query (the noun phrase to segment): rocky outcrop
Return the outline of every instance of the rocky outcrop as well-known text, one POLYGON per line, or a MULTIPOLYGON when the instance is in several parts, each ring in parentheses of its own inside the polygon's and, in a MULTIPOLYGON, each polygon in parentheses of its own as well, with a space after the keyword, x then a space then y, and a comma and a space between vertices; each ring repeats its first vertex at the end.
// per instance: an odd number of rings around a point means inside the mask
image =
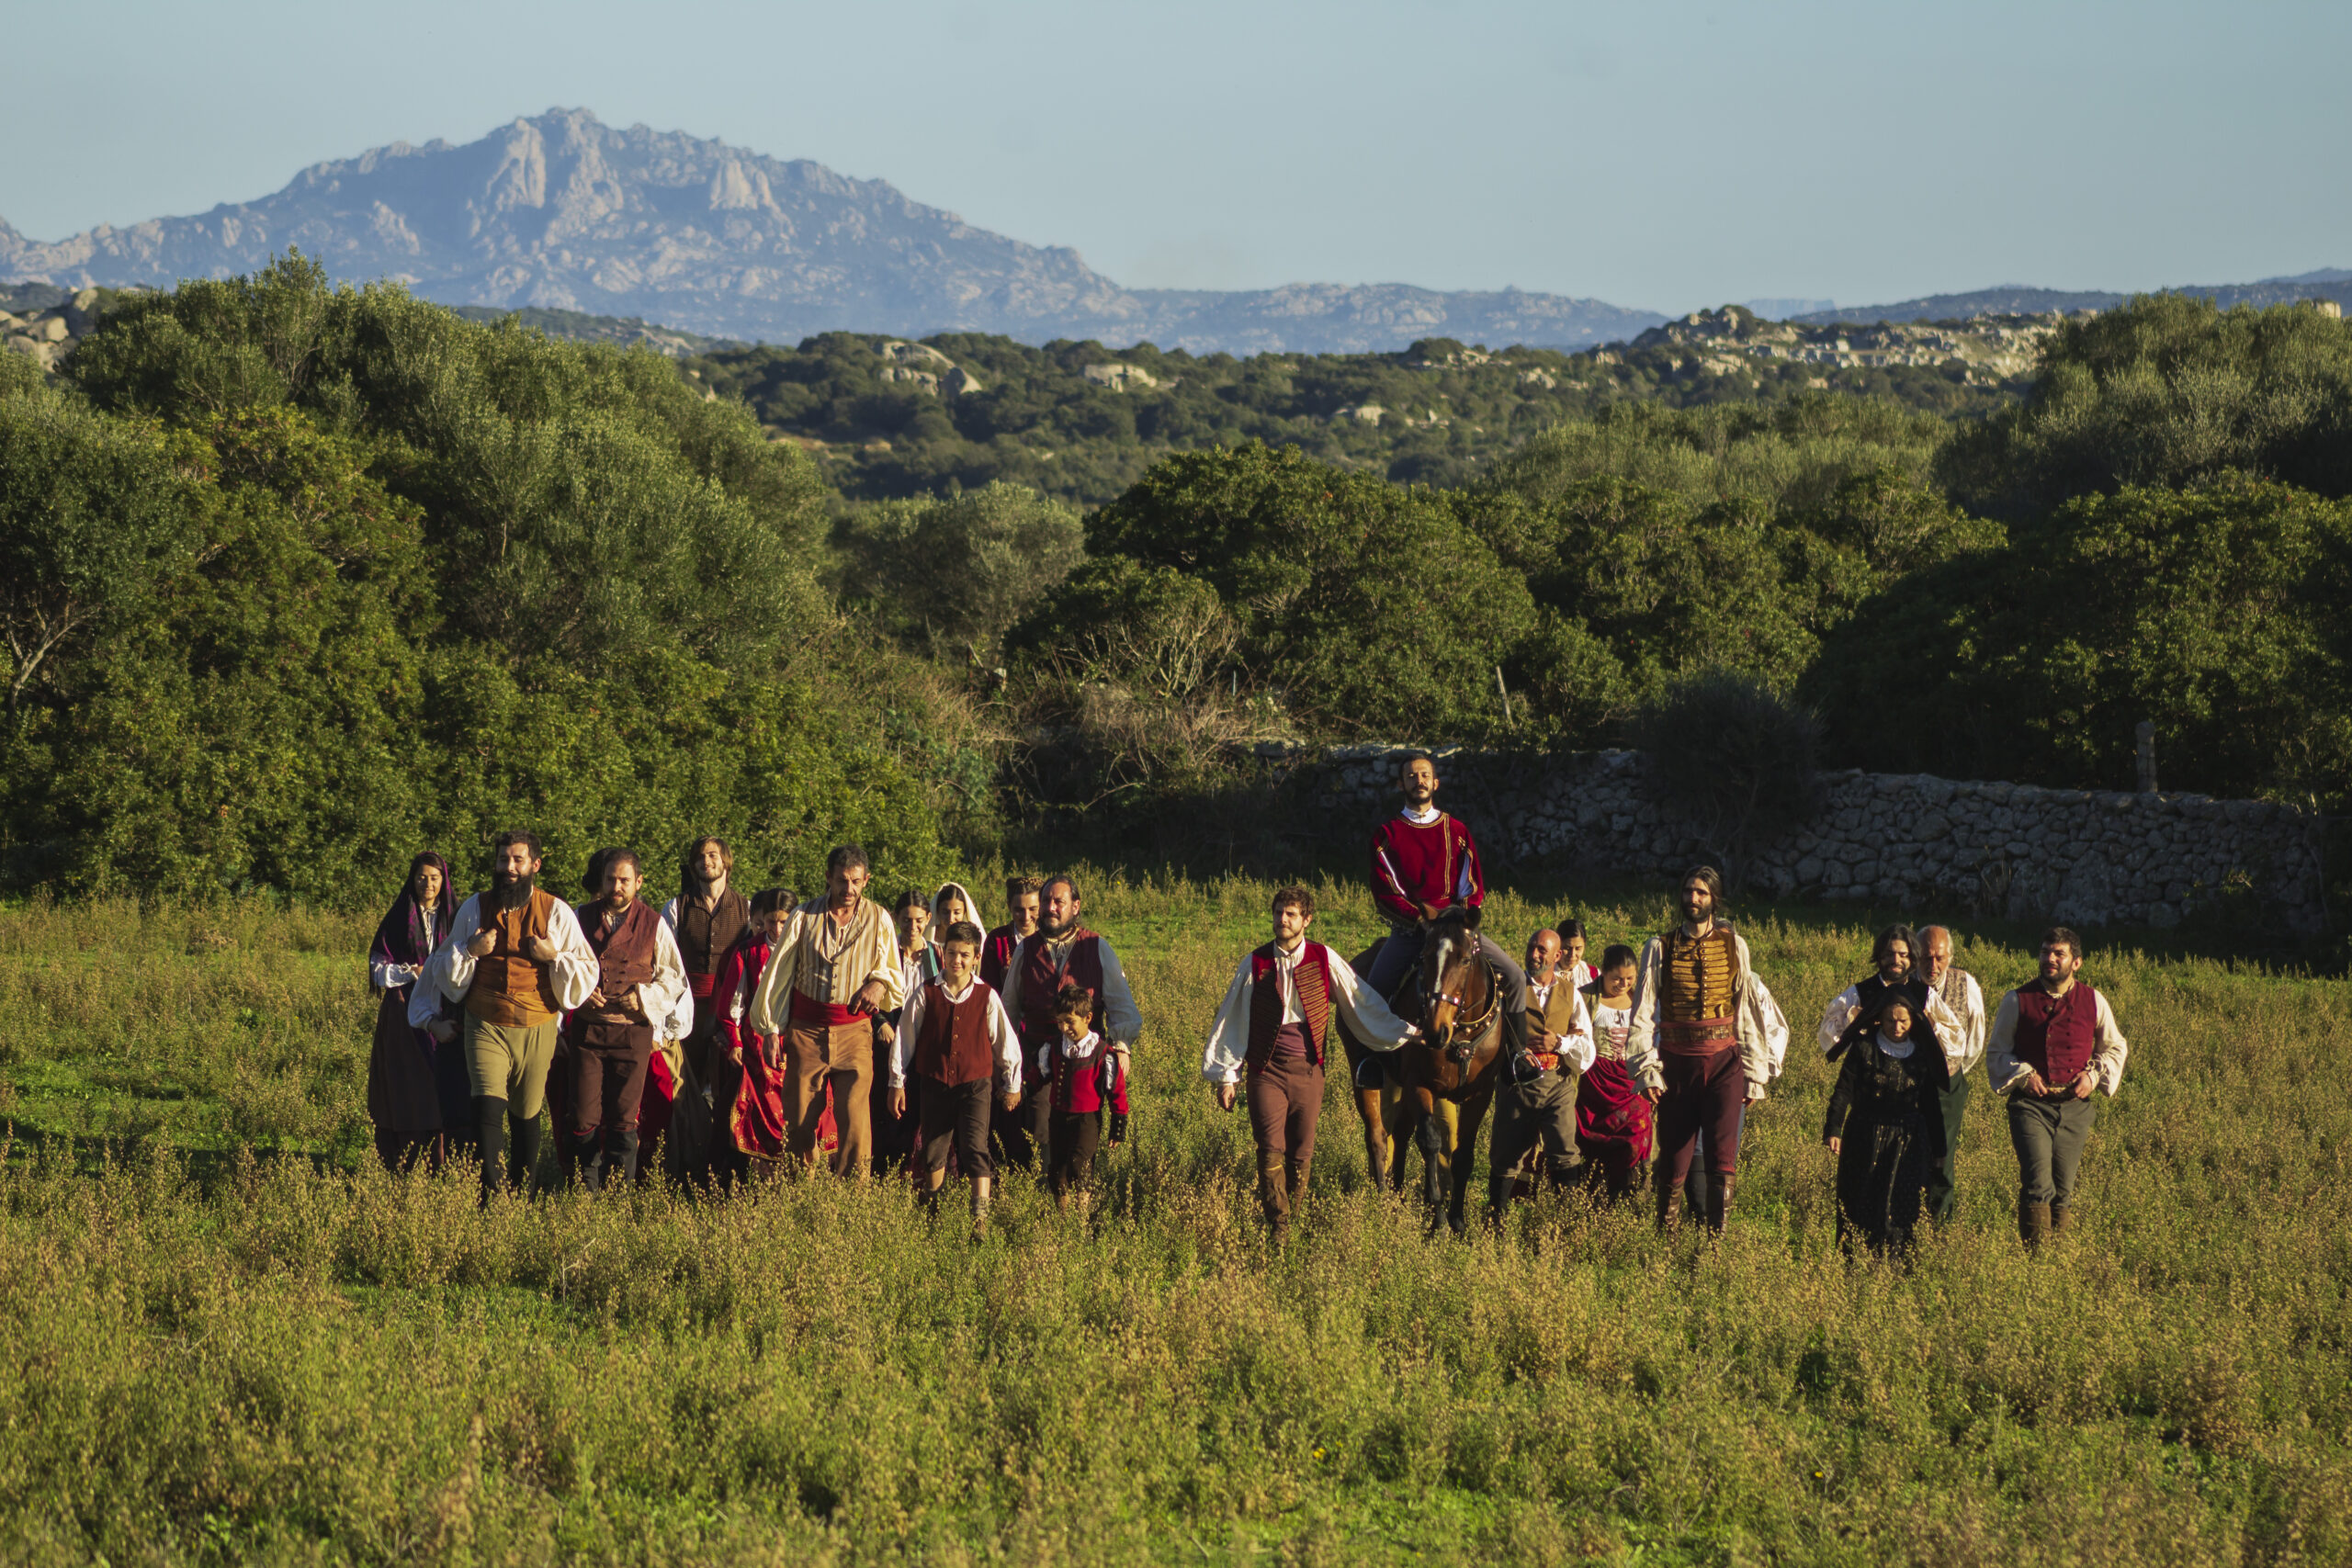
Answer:
POLYGON ((54 373, 87 333, 100 307, 101 290, 85 288, 61 303, 16 314, 0 309, 0 351, 21 355, 36 361, 45 372, 54 373))
POLYGON ((1448 294, 1400 285, 1301 285, 1242 292, 1129 290, 1089 268, 1073 249, 1025 244, 910 198, 885 182, 851 179, 808 160, 780 160, 677 132, 608 127, 577 108, 518 119, 469 144, 401 142, 306 169, 277 195, 192 216, 97 228, 53 243, 34 243, 0 222, 0 275, 80 287, 249 275, 291 246, 319 260, 340 280, 395 279, 444 304, 545 308, 658 321, 690 333, 786 344, 830 329, 923 336, 952 330, 1000 333, 1023 340, 1150 341, 1192 351, 1392 351, 1431 333, 1577 348, 1624 336, 1661 318, 1600 301, 1517 291, 1448 294))
POLYGON ((1745 374, 1753 359, 1776 359, 1835 368, 1961 366, 1966 380, 1982 386, 2012 383, 2030 378, 2036 371, 2042 344, 2065 318, 2059 314, 1988 317, 1964 322, 1882 322, 1867 327, 1769 321, 1741 307, 1726 306, 1713 311, 1697 311, 1645 331, 1633 341, 1635 348, 1688 349, 1690 355, 1672 361, 1677 371, 1689 367, 1719 374, 1745 374))
MULTIPOLYGON (((2316 932, 2323 920, 2321 818, 2283 806, 2182 795, 2137 795, 1849 772, 1822 776, 1819 809, 1810 821, 1751 846, 1741 872, 1747 885, 1773 896, 1868 902, 1883 909, 1940 910, 2092 927, 2120 924, 2168 928, 2222 900, 2251 900, 2299 932, 2316 932)), ((1536 757, 1450 750, 1437 754, 1449 795, 1505 856, 1609 873, 1669 879, 1722 852, 1656 800, 1639 753, 1609 751, 1536 757)), ((1294 799, 1351 828, 1393 804, 1398 747, 1354 747, 1317 753, 1267 747, 1294 799)))

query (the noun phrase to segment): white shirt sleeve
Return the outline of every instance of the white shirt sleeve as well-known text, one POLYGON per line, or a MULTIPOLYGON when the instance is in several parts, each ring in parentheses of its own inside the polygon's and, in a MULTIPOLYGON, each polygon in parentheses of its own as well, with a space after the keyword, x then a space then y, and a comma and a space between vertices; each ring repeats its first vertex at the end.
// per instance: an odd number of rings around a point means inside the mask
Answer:
POLYGON ((683 955, 668 921, 656 922, 654 979, 636 987, 639 1004, 646 1017, 660 1025, 663 1039, 682 1039, 692 1031, 693 1005, 683 963, 683 955), (683 1001, 687 1028, 672 1033, 668 1022, 679 1011, 683 1001))
POLYGON ((1959 1010, 1962 1025, 1962 1052, 1952 1064, 1952 1074, 1956 1078, 1973 1069, 1984 1057, 1988 1022, 1982 987, 1973 975, 1962 972, 1963 987, 1959 1010))
POLYGON ((890 1048, 888 1087, 894 1089, 905 1088, 910 1070, 914 1046, 924 1013, 929 987, 925 986, 913 990, 904 1004, 895 1039, 890 1048))
POLYGON ((1845 1031, 1860 1014, 1859 986, 1849 986, 1832 999, 1825 1011, 1818 1033, 1819 1045, 1825 1055, 1834 1048, 1845 1031))
POLYGON ((2130 1046, 2120 1032, 2105 992, 2097 992, 2094 1048, 2092 1064, 2098 1073, 2099 1086, 2111 1099, 2120 1089, 2130 1046))
POLYGON ((1629 1077, 1642 1089, 1652 1094, 1664 1090, 1662 1062, 1655 1042, 1663 943, 1655 936, 1645 943, 1640 958, 1631 1014, 1625 1064, 1629 1077))
POLYGON ((1395 1050, 1409 1038, 1414 1027, 1395 1015, 1383 999, 1369 990, 1338 951, 1325 948, 1332 986, 1332 1000, 1354 1034, 1375 1050, 1395 1050))
POLYGON ((1558 1037, 1563 1069, 1565 1077, 1578 1077, 1592 1066, 1597 1056, 1597 1046, 1589 1003, 1579 988, 1572 992, 1575 1010, 1570 1032, 1558 1037))
POLYGON ((423 965, 406 965, 384 960, 371 959, 369 966, 369 982, 372 988, 380 992, 411 983, 423 973, 423 965))
POLYGON ((661 913, 662 921, 673 932, 677 930, 678 919, 683 899, 674 897, 662 907, 661 913))
POLYGON ((790 997, 795 980, 797 957, 808 916, 806 908, 794 908, 783 932, 773 944, 752 1001, 750 1015, 753 1032, 765 1036, 782 1036, 789 1027, 790 997))
POLYGON ((1991 1088, 1997 1093, 2006 1093, 2018 1083, 2029 1068, 2014 1055, 2014 1037, 2018 1014, 2017 992, 2013 989, 2005 995, 1996 1011, 1990 1032, 1987 1048, 1987 1071, 1991 1088))
POLYGON ((446 935, 428 960, 410 999, 410 1022, 421 1029, 435 1016, 444 1001, 462 1002, 473 980, 476 960, 464 950, 479 932, 480 895, 469 897, 458 910, 446 935))
POLYGON ((1001 996, 990 989, 989 1029, 1000 1073, 999 1090, 1001 1094, 1018 1094, 1022 1080, 1021 1049, 1009 1013, 1001 996))
POLYGON ((1214 1085, 1236 1084, 1241 1079, 1246 1054, 1250 999, 1253 987, 1250 958, 1245 955, 1238 964, 1228 990, 1216 1015, 1204 1053, 1202 1077, 1214 1085))
MULTIPOLYGON (((550 978, 559 1011, 568 1012, 579 1009, 596 987, 601 973, 600 963, 571 906, 559 898, 551 904, 548 939, 555 949, 550 978)), ((677 962, 681 977, 684 970, 673 941, 670 949, 673 962, 677 962)), ((648 1017, 659 1017, 657 1010, 648 1008, 648 1017)))
POLYGON ((1105 1037, 1118 1048, 1129 1048, 1139 1040, 1143 1021, 1116 954, 1107 940, 1096 941, 1102 963, 1103 985, 1102 1013, 1105 1037))

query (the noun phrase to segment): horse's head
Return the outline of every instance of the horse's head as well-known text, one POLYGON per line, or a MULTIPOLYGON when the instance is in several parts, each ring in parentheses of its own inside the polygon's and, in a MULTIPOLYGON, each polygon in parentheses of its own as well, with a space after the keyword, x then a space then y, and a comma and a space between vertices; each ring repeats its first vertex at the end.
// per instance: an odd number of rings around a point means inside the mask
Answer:
POLYGON ((1426 925, 1418 977, 1426 1039, 1431 1046, 1443 1051, 1458 1064, 1467 1063, 1476 1039, 1492 1015, 1495 993, 1480 952, 1477 909, 1456 907, 1446 908, 1426 925))

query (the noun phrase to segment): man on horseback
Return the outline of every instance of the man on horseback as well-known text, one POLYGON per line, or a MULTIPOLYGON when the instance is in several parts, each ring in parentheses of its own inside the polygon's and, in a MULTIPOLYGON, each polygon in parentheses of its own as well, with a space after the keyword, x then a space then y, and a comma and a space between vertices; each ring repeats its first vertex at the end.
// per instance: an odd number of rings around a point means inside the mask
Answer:
POLYGON ((1336 1022, 1341 1020, 1357 1039, 1377 1051, 1392 1051, 1415 1035, 1415 1027, 1397 1019, 1339 954, 1305 938, 1316 910, 1311 891, 1295 885, 1279 889, 1272 899, 1272 941, 1244 956, 1214 1022, 1204 1052, 1202 1075, 1212 1086, 1221 1109, 1232 1111, 1246 1071, 1248 1108, 1259 1154, 1259 1195, 1267 1224, 1277 1242, 1284 1238, 1291 1215, 1305 1194, 1336 1022))
MULTIPOLYGON (((1429 754, 1416 751, 1403 758, 1398 770, 1405 807, 1374 830, 1371 869, 1375 900, 1392 927, 1365 979, 1382 999, 1395 998, 1397 986, 1419 961, 1428 924, 1449 907, 1476 910, 1487 894, 1475 840, 1465 824, 1435 807, 1433 800, 1441 782, 1429 754)), ((1526 1052, 1528 1037, 1528 986, 1522 968, 1502 947, 1482 933, 1478 941, 1487 964, 1499 977, 1503 994, 1506 1050, 1513 1064, 1526 1052)))

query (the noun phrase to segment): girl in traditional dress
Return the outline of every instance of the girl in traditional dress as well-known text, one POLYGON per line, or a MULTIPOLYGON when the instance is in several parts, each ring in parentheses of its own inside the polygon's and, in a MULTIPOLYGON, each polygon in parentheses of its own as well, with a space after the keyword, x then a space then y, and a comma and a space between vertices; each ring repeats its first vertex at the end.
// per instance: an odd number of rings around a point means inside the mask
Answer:
POLYGON ((1945 1055, 1927 1029, 1917 1029, 1913 1005, 1903 994, 1889 992, 1874 1010, 1851 1022, 1828 1055, 1844 1057, 1829 1102, 1823 1138, 1838 1163, 1836 1184, 1841 1243, 1850 1248, 1856 1237, 1875 1252, 1906 1252, 1921 1213, 1928 1173, 1944 1150, 1940 1094, 1949 1085, 1945 1055))
POLYGON ((1577 1145, 1585 1158, 1586 1181, 1599 1181, 1611 1202, 1630 1200, 1645 1189, 1653 1137, 1652 1107, 1627 1071, 1624 1061, 1631 1026, 1637 957, 1632 947, 1617 943, 1605 950, 1596 978, 1583 987, 1592 1018, 1596 1058, 1579 1080, 1576 1107, 1577 1145))
POLYGON ((368 1103, 379 1154, 389 1171, 400 1172, 421 1156, 435 1170, 447 1153, 447 1140, 468 1138, 474 1122, 470 1086, 454 1018, 436 1019, 428 1029, 411 1028, 407 1016, 413 987, 435 946, 445 938, 457 907, 448 862, 438 853, 425 851, 413 857, 404 887, 379 923, 369 952, 369 985, 380 998, 368 1066, 368 1103))

